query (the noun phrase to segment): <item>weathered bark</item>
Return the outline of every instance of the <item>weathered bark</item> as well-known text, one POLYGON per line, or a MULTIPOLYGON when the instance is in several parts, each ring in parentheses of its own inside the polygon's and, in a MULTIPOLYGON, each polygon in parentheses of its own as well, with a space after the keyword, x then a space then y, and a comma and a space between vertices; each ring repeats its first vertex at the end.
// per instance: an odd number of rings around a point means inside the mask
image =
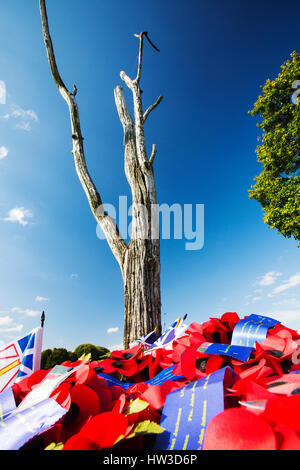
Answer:
POLYGON ((142 65, 143 43, 144 36, 154 48, 158 50, 149 39, 147 33, 143 32, 135 36, 139 38, 139 54, 137 76, 133 81, 123 72, 119 73, 122 79, 132 92, 134 108, 134 121, 129 113, 122 88, 118 85, 114 91, 116 107, 124 130, 124 167, 126 176, 131 189, 133 210, 132 219, 132 234, 128 246, 121 237, 115 222, 102 208, 102 199, 89 174, 85 160, 83 140, 80 124, 78 106, 76 100, 77 87, 71 93, 61 79, 56 62, 52 42, 49 31, 45 0, 39 0, 43 33, 50 69, 55 83, 60 93, 67 103, 69 108, 72 132, 74 162, 79 179, 86 194, 92 213, 101 227, 112 251, 121 268, 124 284, 124 346, 128 347, 129 343, 151 331, 156 327, 159 333, 161 329, 160 265, 160 246, 157 215, 155 209, 157 204, 153 164, 157 147, 153 145, 150 159, 147 155, 144 132, 144 125, 147 118, 162 100, 162 96, 143 113, 140 84, 142 65))
POLYGON ((160 332, 161 326, 161 309, 160 286, 160 270, 159 255, 158 251, 159 247, 155 247, 152 242, 141 240, 131 240, 125 254, 123 269, 125 310, 124 329, 124 341, 126 348, 129 342, 152 330, 156 327, 160 332))

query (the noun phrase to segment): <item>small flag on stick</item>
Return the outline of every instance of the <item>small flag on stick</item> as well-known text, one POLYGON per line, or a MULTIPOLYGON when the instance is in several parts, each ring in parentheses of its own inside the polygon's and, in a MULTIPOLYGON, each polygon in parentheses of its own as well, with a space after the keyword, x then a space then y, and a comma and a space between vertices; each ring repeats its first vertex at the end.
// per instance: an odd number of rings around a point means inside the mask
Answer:
POLYGON ((37 370, 40 369, 43 332, 43 327, 38 327, 28 333, 24 336, 5 346, 0 349, 0 393, 15 382, 17 382, 30 375, 37 370))

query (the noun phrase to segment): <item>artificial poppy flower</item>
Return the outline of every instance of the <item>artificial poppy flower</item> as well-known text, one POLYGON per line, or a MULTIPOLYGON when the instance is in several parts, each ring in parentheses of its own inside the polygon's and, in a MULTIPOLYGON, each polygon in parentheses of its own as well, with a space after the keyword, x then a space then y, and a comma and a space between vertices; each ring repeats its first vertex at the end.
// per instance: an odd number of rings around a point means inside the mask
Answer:
POLYGON ((167 368, 173 365, 172 354, 172 350, 165 350, 164 348, 160 348, 155 351, 155 357, 153 357, 149 356, 148 368, 149 378, 150 379, 151 379, 155 376, 162 370, 167 368))
POLYGON ((276 323, 273 327, 268 330, 267 336, 278 335, 282 337, 288 337, 294 340, 296 340, 300 339, 300 336, 298 332, 285 326, 280 323, 276 323))
POLYGON ((122 392, 116 399, 111 402, 109 411, 113 411, 117 413, 122 413, 125 407, 127 402, 126 399, 126 392, 125 394, 123 390, 122 392))
POLYGON ((229 331, 233 331, 233 330, 238 322, 240 321, 240 318, 236 312, 227 312, 223 314, 222 315, 220 319, 221 322, 228 327, 229 331))
POLYGON ((12 384, 12 388, 14 395, 15 400, 17 405, 19 404, 32 389, 32 388, 40 383, 45 377, 48 374, 49 370, 42 370, 40 369, 16 383, 16 382, 12 384))
POLYGON ((272 377, 267 380, 266 383, 267 388, 274 394, 293 395, 300 393, 300 378, 299 374, 283 374, 276 377, 272 377))
POLYGON ((139 344, 127 350, 115 350, 110 353, 110 357, 113 359, 118 359, 122 360, 135 359, 141 356, 141 354, 143 350, 142 344, 139 344))
POLYGON ((69 409, 71 405, 71 398, 70 394, 71 386, 68 382, 64 382, 58 386, 49 396, 49 398, 51 398, 55 400, 59 405, 67 410, 69 410, 69 409))
POLYGON ((274 424, 280 424, 285 425, 295 430, 300 431, 300 395, 294 395, 292 396, 274 396, 274 398, 267 400, 265 409, 263 415, 265 419, 274 424))
POLYGON ((174 363, 178 363, 180 360, 183 353, 187 348, 191 346, 189 344, 188 346, 179 342, 176 342, 173 346, 173 348, 171 358, 174 363))
POLYGON ((77 434, 68 439, 68 440, 64 445, 63 450, 90 450, 88 451, 95 450, 101 450, 100 446, 95 442, 94 441, 87 438, 82 438, 77 434))
POLYGON ((101 449, 112 447, 114 445, 118 438, 125 435, 128 425, 128 420, 124 415, 113 412, 105 412, 94 417, 85 424, 79 433, 68 440, 64 446, 64 450, 80 449, 82 445, 88 445, 90 449, 91 447, 101 449), (78 441, 78 438, 86 440, 84 441, 78 441))
POLYGON ((278 449, 281 450, 300 450, 300 436, 299 432, 296 431, 285 425, 280 425, 274 426, 273 430, 276 436, 278 449))
POLYGON ((77 433, 78 433, 85 423, 91 418, 101 412, 100 400, 96 392, 86 385, 82 384, 78 384, 71 388, 70 393, 71 404, 68 413, 64 417, 62 423, 63 427, 62 434, 62 441, 65 442, 68 438, 77 433))
POLYGON ((124 360, 107 358, 99 362, 99 367, 102 367, 101 373, 106 374, 112 374, 116 373, 119 377, 122 375, 128 377, 132 376, 138 372, 138 366, 135 360, 124 360))
POLYGON ((216 415, 208 424, 205 435, 203 449, 206 450, 275 450, 277 446, 276 438, 272 428, 266 420, 250 411, 240 408, 230 408, 216 415))
POLYGON ((148 389, 149 385, 144 382, 139 382, 141 383, 137 383, 130 386, 127 390, 128 395, 132 396, 137 395, 137 396, 141 394, 146 390, 148 389))
POLYGON ((172 380, 174 381, 167 381, 160 385, 150 385, 145 392, 141 394, 140 398, 148 402, 152 409, 157 410, 163 407, 166 399, 166 396, 173 391, 177 390, 178 388, 182 388, 187 382, 182 380, 178 381, 172 380))

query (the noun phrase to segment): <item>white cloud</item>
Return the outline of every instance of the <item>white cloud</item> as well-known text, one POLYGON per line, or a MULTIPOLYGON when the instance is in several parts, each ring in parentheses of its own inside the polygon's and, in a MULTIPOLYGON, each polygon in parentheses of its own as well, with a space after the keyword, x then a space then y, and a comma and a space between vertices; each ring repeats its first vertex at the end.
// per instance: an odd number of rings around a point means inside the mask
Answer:
POLYGON ((30 122, 27 121, 25 122, 22 121, 22 122, 16 124, 16 128, 22 130, 27 131, 27 132, 31 130, 31 126, 30 122))
POLYGON ((6 85, 4 81, 0 80, 0 104, 6 104, 6 85))
POLYGON ((0 332, 2 333, 19 332, 23 329, 23 325, 21 324, 13 327, 4 328, 0 328, 0 332))
POLYGON ((299 309, 293 310, 295 309, 282 309, 284 310, 268 311, 268 316, 269 316, 278 320, 285 326, 292 329, 299 330, 300 328, 300 322, 299 309))
POLYGON ((76 273, 72 273, 70 276, 71 279, 78 278, 79 276, 80 275, 76 273))
POLYGON ((119 344, 117 345, 113 345, 108 347, 109 350, 111 351, 124 350, 124 346, 123 344, 119 344))
POLYGON ((114 333, 119 331, 119 327, 112 327, 108 329, 107 332, 109 334, 114 333))
POLYGON ((5 158, 8 154, 8 150, 5 146, 1 146, 0 149, 0 160, 5 158))
POLYGON ((259 281, 257 283, 258 285, 263 286, 268 286, 274 284, 279 276, 283 275, 282 274, 281 272, 271 271, 269 272, 268 272, 263 276, 259 278, 258 277, 259 281))
POLYGON ((3 317, 0 317, 0 326, 7 325, 11 324, 13 320, 11 317, 7 316, 3 317))
POLYGON ((5 114, 3 118, 7 119, 7 120, 11 118, 15 119, 17 121, 16 128, 27 131, 30 131, 32 127, 30 126, 34 122, 38 122, 38 117, 35 111, 31 109, 26 110, 17 105, 13 104, 10 109, 10 112, 5 114))
POLYGON ((261 298, 263 297, 257 296, 255 297, 253 297, 252 302, 256 302, 263 299, 261 298))
POLYGON ((9 222, 16 222, 23 226, 26 226, 29 222, 24 219, 33 217, 33 215, 31 211, 26 209, 23 207, 17 207, 10 210, 7 217, 2 219, 3 220, 9 222))
POLYGON ((30 317, 34 317, 42 313, 38 310, 24 309, 22 309, 18 307, 14 307, 10 310, 14 313, 24 314, 25 315, 30 317))
MULTIPOLYGON (((300 309, 300 301, 300 300, 296 298, 287 297, 289 298, 282 299, 272 303, 273 306, 279 306, 296 308, 300 309)), ((300 310, 299 311, 299 320, 300 318, 300 310)))
POLYGON ((40 296, 36 296, 35 301, 38 302, 45 302, 51 300, 48 298, 40 296))
POLYGON ((300 285, 300 272, 293 275, 287 280, 283 281, 283 283, 276 287, 272 292, 273 295, 277 294, 293 287, 300 285))

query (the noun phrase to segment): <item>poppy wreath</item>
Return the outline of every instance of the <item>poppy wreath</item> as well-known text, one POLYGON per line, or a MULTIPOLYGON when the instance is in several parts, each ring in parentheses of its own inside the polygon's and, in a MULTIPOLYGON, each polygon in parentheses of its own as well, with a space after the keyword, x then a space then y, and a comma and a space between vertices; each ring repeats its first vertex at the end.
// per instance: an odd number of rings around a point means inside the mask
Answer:
MULTIPOLYGON (((176 337, 168 346, 148 349, 140 343, 126 350, 112 351, 108 357, 101 361, 79 361, 75 363, 65 362, 61 366, 78 367, 76 371, 65 379, 49 396, 67 411, 59 421, 27 442, 21 449, 88 450, 121 449, 152 450, 157 436, 165 431, 161 424, 164 405, 169 394, 196 382, 225 367, 231 367, 233 380, 224 390, 224 411, 218 413, 208 422, 205 434, 203 449, 252 450, 300 450, 300 372, 300 361, 297 356, 300 348, 300 336, 298 332, 278 323, 268 329, 265 338, 255 344, 246 362, 224 354, 209 354, 200 348, 204 343, 230 345, 234 328, 241 319, 235 312, 226 312, 219 318, 212 318, 201 324, 192 322, 180 337, 176 337), (160 383, 151 383, 158 375, 171 367, 173 377, 160 383)), ((45 378, 49 371, 39 370, 16 384, 12 388, 17 405, 45 378)))

